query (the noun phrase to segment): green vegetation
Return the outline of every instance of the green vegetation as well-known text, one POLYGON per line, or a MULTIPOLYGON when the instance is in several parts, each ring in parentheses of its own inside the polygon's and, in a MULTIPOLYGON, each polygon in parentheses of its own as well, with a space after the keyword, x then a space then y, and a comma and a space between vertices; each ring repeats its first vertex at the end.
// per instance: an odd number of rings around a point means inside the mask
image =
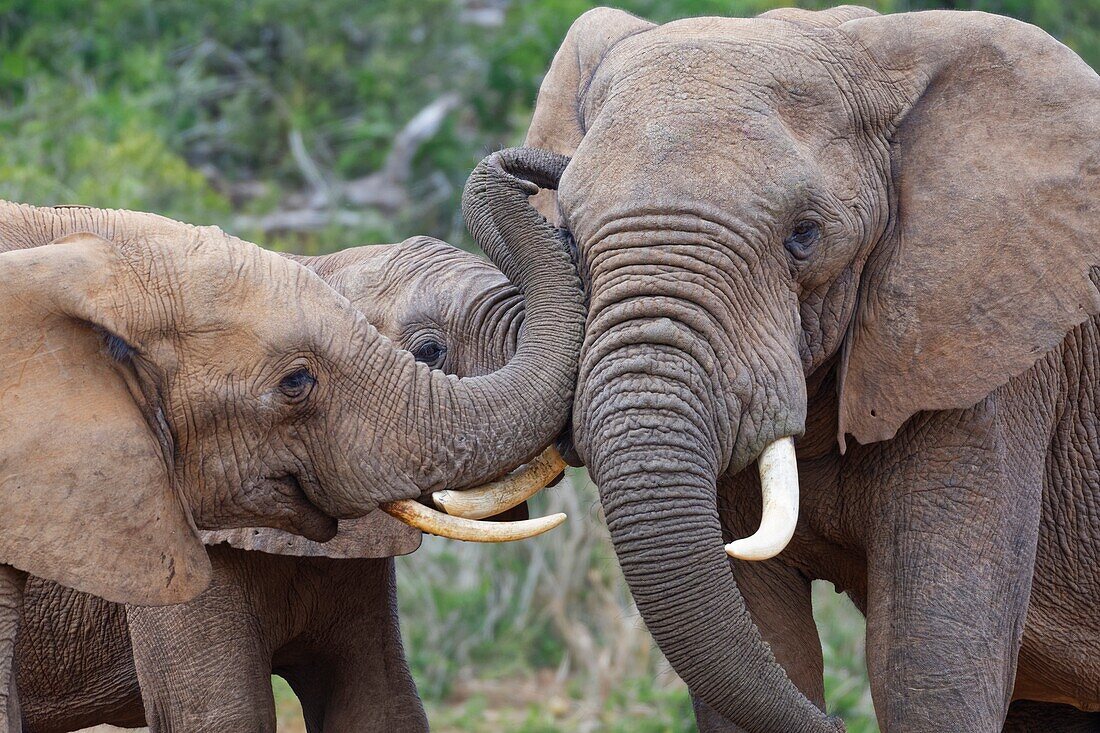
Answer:
MULTIPOLYGON (((596 0, 371 0, 258 0, 246 3, 209 0, 0 0, 0 197, 40 204, 81 202, 90 205, 147 209, 198 223, 213 223, 271 246, 314 252, 425 233, 464 242, 456 204, 466 173, 488 150, 521 141, 541 77, 572 20, 596 0), (398 150, 396 167, 385 169, 395 138, 416 114, 436 102, 446 111, 410 151, 398 150), (399 200, 380 201, 346 186, 372 175, 399 200), (270 213, 289 210, 316 213, 308 225, 269 219, 270 213)), ((976 0, 948 3, 899 0, 874 0, 880 11, 948 5, 1008 13, 1038 23, 1059 36, 1096 65, 1100 60, 1100 1, 1062 3, 1055 0, 976 0)), ((781 0, 621 0, 620 7, 658 21, 699 14, 751 15, 786 3, 781 0)), ((800 4, 820 8, 833 3, 815 0, 800 4)))
MULTIPOLYGON (((487 151, 521 141, 542 75, 569 25, 593 0, 160 0, 0 0, 0 197, 37 204, 72 203, 150 210, 197 223, 213 223, 267 246, 313 253, 426 233, 465 244, 457 203, 466 173, 487 151)), ((412 666, 438 731, 616 731, 676 733, 693 729, 687 693, 652 646, 624 588, 589 485, 579 478, 553 492, 544 509, 566 509, 573 521, 550 536, 516 546, 490 549, 429 541, 421 552, 399 561, 402 611, 412 666)), ((862 620, 846 600, 819 586, 815 596, 827 666, 826 684, 830 705, 856 733, 876 730, 864 672, 862 620)), ((942 6, 1004 13, 1038 23, 1100 67, 1100 0, 975 0, 954 2, 878 0, 869 3, 884 12, 942 6)), ((787 3, 780 0, 623 0, 611 3, 657 21, 699 14, 750 15, 787 3)), ((302 730, 286 684, 277 684, 283 730, 302 730)))

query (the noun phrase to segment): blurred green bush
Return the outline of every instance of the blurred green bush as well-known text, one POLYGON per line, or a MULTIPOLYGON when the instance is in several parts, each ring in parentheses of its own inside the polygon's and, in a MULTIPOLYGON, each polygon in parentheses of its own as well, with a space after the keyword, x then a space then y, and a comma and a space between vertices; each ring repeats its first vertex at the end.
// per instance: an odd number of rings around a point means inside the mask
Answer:
MULTIPOLYGON (((590 0, 254 0, 0 0, 0 197, 41 204, 81 202, 90 205, 147 209, 199 223, 214 223, 272 246, 313 252, 424 233, 465 242, 456 205, 466 173, 489 150, 521 141, 542 75, 572 19, 597 3, 590 0), (333 216, 331 225, 295 229, 263 223, 263 215, 329 196, 321 211, 355 209, 340 197, 342 185, 382 170, 396 136, 420 111, 448 95, 457 95, 457 103, 412 153, 407 177, 399 182, 406 200, 362 215, 333 216)), ((976 0, 944 3, 898 0, 874 0, 880 11, 942 6, 977 8, 1010 14, 1041 24, 1096 64, 1100 59, 1100 0, 976 0)), ((699 14, 751 15, 785 3, 772 0, 621 0, 617 5, 657 21, 699 14)), ((815 8, 833 4, 814 0, 800 4, 815 8)))

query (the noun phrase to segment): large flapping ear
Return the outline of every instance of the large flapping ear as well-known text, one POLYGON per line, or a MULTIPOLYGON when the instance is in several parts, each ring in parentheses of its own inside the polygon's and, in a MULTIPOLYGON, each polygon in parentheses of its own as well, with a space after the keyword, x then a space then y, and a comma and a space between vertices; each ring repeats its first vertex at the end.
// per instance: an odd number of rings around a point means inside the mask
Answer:
POLYGON ((199 532, 205 544, 212 545, 223 543, 239 549, 302 557, 325 557, 341 559, 364 559, 389 557, 410 554, 420 547, 422 533, 379 510, 357 519, 339 521, 337 535, 325 543, 314 542, 303 537, 272 528, 255 528, 199 532))
POLYGON ((72 234, 48 245, 0 253, 0 560, 37 576, 118 602, 145 604, 177 603, 194 597, 206 587, 210 576, 210 564, 189 513, 173 487, 168 467, 170 459, 135 397, 137 388, 129 367, 133 346, 127 342, 125 310, 113 306, 130 295, 118 292, 127 268, 113 243, 91 234, 72 234))
POLYGON ((839 26, 894 80, 889 93, 898 93, 900 109, 892 144, 893 231, 877 247, 865 269, 859 309, 847 344, 840 404, 840 439, 848 432, 862 443, 888 439, 916 411, 967 408, 1034 364, 1041 355, 1057 346, 1071 329, 1100 311, 1100 297, 1090 279, 1090 268, 1100 265, 1100 78, 1078 56, 1039 29, 1011 19, 980 13, 934 11, 858 19, 839 26))
MULTIPOLYGON (((653 23, 616 9, 600 7, 585 12, 573 22, 540 87, 537 102, 524 144, 571 157, 584 135, 581 104, 593 76, 606 55, 620 41, 654 27, 653 23)), ((556 201, 556 191, 543 189, 531 198, 532 205, 552 224, 560 224, 556 201)))

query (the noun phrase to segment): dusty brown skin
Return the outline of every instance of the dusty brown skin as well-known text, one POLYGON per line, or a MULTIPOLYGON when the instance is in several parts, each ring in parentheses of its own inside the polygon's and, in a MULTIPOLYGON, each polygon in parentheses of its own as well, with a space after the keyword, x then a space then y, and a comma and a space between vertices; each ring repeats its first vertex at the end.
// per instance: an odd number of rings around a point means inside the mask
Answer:
POLYGON ((866 9, 844 7, 820 13, 786 10, 755 19, 698 18, 657 26, 613 9, 592 10, 574 23, 543 83, 526 144, 572 156, 554 201, 535 200, 572 230, 591 301, 574 410, 576 446, 597 482, 619 560, 648 628, 696 697, 705 730, 832 731, 839 725, 824 716, 820 648, 810 612, 809 579, 829 579, 853 598, 868 618, 868 660, 877 712, 883 731, 997 731, 1015 698, 1035 702, 1009 714, 1010 731, 1046 717, 1045 731, 1100 724, 1100 512, 1097 370, 1100 365, 1100 296, 1090 275, 1100 263, 1100 79, 1077 56, 1035 27, 987 14, 940 11, 877 17, 866 9), (767 444, 796 435, 802 511, 794 539, 777 559, 754 564, 727 561, 722 542, 751 534, 759 520, 760 493, 752 463, 767 444))
MULTIPOLYGON (((0 562, 22 571, 3 587, 3 609, 16 609, 23 572, 115 600, 148 605, 187 600, 205 588, 211 568, 194 526, 216 529, 262 524, 324 540, 336 533, 336 519, 363 516, 384 502, 485 481, 536 454, 561 431, 571 399, 583 309, 571 262, 556 236, 537 216, 526 226, 497 221, 488 207, 522 207, 531 186, 495 166, 474 179, 479 203, 464 207, 475 236, 490 254, 504 255, 503 269, 527 296, 527 345, 504 368, 490 375, 463 380, 429 369, 386 339, 341 296, 305 267, 224 234, 147 214, 68 207, 48 209, 0 203, 0 502, 0 562), (561 369, 546 369, 543 360, 561 348, 561 369)), ((0 659, 1 729, 16 729, 9 659, 0 659)), ((6 613, 0 652, 9 650, 16 624, 6 613)))
MULTIPOLYGON (((129 614, 120 607, 50 583, 32 581, 25 606, 25 633, 19 637, 17 661, 25 730, 29 733, 51 733, 106 723, 122 726, 150 725, 153 730, 273 731, 275 716, 268 678, 273 671, 289 680, 304 705, 308 730, 427 731, 427 722, 405 661, 398 628, 392 555, 409 553, 419 545, 419 533, 378 511, 362 519, 341 521, 337 537, 321 544, 277 530, 260 528, 203 533, 207 544, 230 543, 211 550, 214 579, 209 589, 190 603, 161 608, 129 608, 129 614)), ((427 365, 461 377, 488 374, 504 366, 515 353, 523 327, 523 298, 498 270, 481 259, 433 239, 419 236, 399 244, 355 248, 323 257, 296 259, 320 274, 391 341, 427 365)))
POLYGON ((130 728, 148 724, 158 731, 275 731, 275 714, 270 679, 272 671, 288 679, 302 703, 309 730, 422 731, 428 726, 405 660, 399 635, 392 559, 339 559, 282 556, 218 546, 209 549, 214 572, 210 587, 193 602, 149 609, 127 607, 34 578, 27 583, 26 600, 30 612, 19 637, 19 683, 26 732, 71 731, 102 722, 130 728), (134 652, 141 667, 141 688, 134 652))

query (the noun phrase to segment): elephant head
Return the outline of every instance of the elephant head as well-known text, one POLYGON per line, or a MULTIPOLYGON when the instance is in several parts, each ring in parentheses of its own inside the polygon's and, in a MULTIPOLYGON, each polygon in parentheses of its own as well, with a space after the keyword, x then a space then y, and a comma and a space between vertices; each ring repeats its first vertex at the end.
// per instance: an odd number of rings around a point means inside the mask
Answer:
MULTIPOLYGON (((341 296, 308 268, 208 227, 193 227, 149 214, 74 207, 40 208, 3 203, 0 212, 0 463, 0 562, 114 601, 144 604, 181 602, 203 590, 210 568, 194 526, 211 530, 263 524, 322 540, 334 535, 337 519, 361 516, 389 502, 483 482, 532 457, 561 431, 571 404, 584 310, 572 263, 553 232, 536 218, 500 223, 485 202, 465 209, 475 235, 526 296, 526 338, 505 368, 464 380, 433 370, 390 342, 341 296)), ((496 167, 484 168, 473 183, 479 199, 509 212, 525 205, 531 186, 496 167)))
MULTIPOLYGON (((491 263, 431 237, 414 237, 398 244, 355 247, 325 256, 292 258, 315 272, 352 303, 382 335, 429 367, 462 377, 487 375, 503 367, 515 355, 523 330, 523 299, 518 289, 491 263)), ((393 556, 412 552, 419 546, 421 533, 379 511, 361 518, 340 521, 337 536, 321 544, 278 529, 254 528, 202 532, 206 544, 225 542, 237 548, 280 554, 348 558, 393 556)), ((554 477, 547 470, 541 483, 554 477)), ((453 492, 462 497, 471 492, 453 492)))
POLYGON ((1022 371, 1100 307, 1089 269, 1100 265, 1096 236, 1100 196, 1100 79, 1072 52, 1033 26, 988 14, 939 11, 885 16, 846 6, 821 14, 789 9, 754 19, 696 18, 658 26, 617 10, 593 9, 574 22, 543 83, 525 144, 571 157, 548 213, 572 230, 590 302, 572 425, 577 448, 598 485, 617 555, 644 620, 671 664, 703 702, 749 731, 827 731, 837 727, 790 682, 752 621, 729 568, 716 503, 716 480, 759 463, 766 500, 761 533, 726 548, 735 558, 760 559, 780 551, 794 530, 798 494, 793 442, 805 429, 808 376, 835 369, 839 382, 838 439, 887 440, 914 412, 969 406, 1022 371))

